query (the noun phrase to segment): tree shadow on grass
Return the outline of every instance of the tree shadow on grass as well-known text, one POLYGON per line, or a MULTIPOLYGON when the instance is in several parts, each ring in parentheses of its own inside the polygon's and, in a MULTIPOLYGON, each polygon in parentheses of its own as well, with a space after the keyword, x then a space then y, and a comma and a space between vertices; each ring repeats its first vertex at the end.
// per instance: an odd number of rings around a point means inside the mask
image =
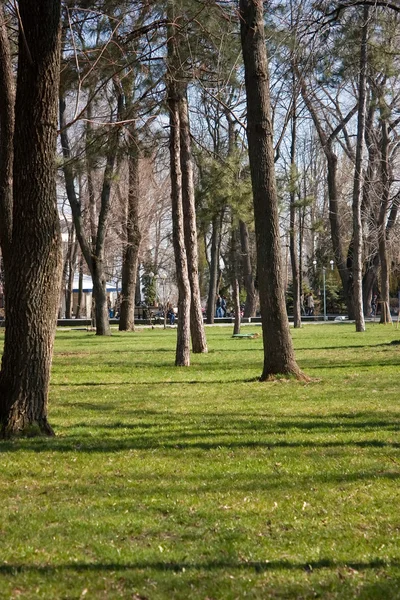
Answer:
POLYGON ((205 562, 175 561, 146 561, 127 563, 71 563, 43 566, 18 563, 0 565, 0 574, 17 575, 23 573, 34 572, 42 574, 49 574, 54 573, 59 574, 63 571, 68 572, 87 572, 110 571, 149 570, 171 572, 178 572, 183 570, 204 571, 233 570, 245 570, 259 573, 267 571, 303 571, 307 572, 325 569, 349 568, 358 571, 366 571, 374 569, 398 569, 400 565, 399 560, 387 561, 379 559, 368 561, 337 561, 330 559, 321 559, 317 561, 301 562, 288 561, 288 560, 243 561, 233 560, 217 560, 205 562))
POLYGON ((308 415, 294 414, 272 419, 266 414, 248 411, 194 412, 190 415, 170 410, 138 409, 127 409, 120 413, 121 418, 107 421, 107 415, 115 409, 116 403, 73 402, 62 403, 68 410, 79 408, 90 411, 94 418, 88 417, 59 428, 60 436, 55 438, 33 438, 1 442, 0 451, 16 451, 21 447, 38 452, 50 450, 64 452, 78 450, 92 453, 131 450, 193 450, 210 451, 215 450, 296 448, 315 449, 372 448, 400 448, 400 442, 393 439, 399 428, 399 414, 395 411, 387 411, 377 414, 372 411, 364 411, 356 413, 334 413, 330 415, 308 415))
POLYGON ((137 436, 126 437, 122 439, 117 437, 84 437, 80 435, 50 439, 44 438, 31 438, 22 440, 4 441, 0 442, 0 451, 18 451, 22 448, 36 452, 62 452, 103 453, 118 452, 131 450, 150 451, 158 450, 165 451, 171 450, 179 451, 186 450, 208 451, 221 450, 264 449, 269 450, 285 448, 290 449, 313 449, 374 448, 396 449, 400 448, 400 442, 376 440, 354 441, 299 441, 277 440, 273 438, 264 440, 244 440, 232 439, 232 435, 217 433, 207 437, 214 437, 214 441, 199 441, 197 433, 192 441, 183 441, 170 435, 168 440, 160 429, 151 436, 146 435, 142 432, 137 436))

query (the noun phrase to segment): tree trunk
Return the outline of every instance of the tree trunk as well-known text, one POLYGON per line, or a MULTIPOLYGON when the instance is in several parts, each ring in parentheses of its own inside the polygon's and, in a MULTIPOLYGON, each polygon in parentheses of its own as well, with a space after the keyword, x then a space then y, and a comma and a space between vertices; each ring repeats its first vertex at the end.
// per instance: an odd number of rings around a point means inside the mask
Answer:
POLYGON ((216 301, 218 281, 218 266, 220 251, 221 223, 221 219, 219 214, 215 214, 212 219, 211 245, 210 256, 209 279, 209 285, 207 305, 207 324, 213 324, 214 322, 216 310, 216 301))
POLYGON ((240 334, 241 320, 240 299, 239 292, 238 269, 239 260, 238 253, 238 243, 239 233, 232 219, 231 240, 231 282, 233 293, 232 295, 234 311, 234 325, 233 334, 240 334))
POLYGON ((119 331, 134 331, 134 315, 135 305, 136 283, 141 235, 139 227, 139 156, 137 150, 133 145, 137 145, 136 134, 135 130, 131 132, 133 136, 133 143, 129 160, 129 174, 128 207, 126 225, 126 244, 123 254, 120 314, 119 331))
POLYGON ((299 268, 296 223, 296 181, 297 177, 296 154, 297 122, 297 111, 295 95, 295 77, 293 73, 293 102, 291 152, 290 190, 290 215, 289 242, 292 274, 293 294, 293 310, 294 328, 301 328, 301 305, 300 300, 301 294, 299 268))
POLYGON ((106 336, 111 335, 109 320, 108 306, 106 288, 106 279, 102 261, 97 260, 93 260, 91 273, 93 288, 93 296, 95 307, 95 313, 96 335, 102 335, 106 336))
POLYGON ((78 291, 78 296, 76 313, 75 318, 78 319, 81 317, 82 304, 83 300, 83 257, 81 256, 79 263, 79 270, 78 291))
POLYGON ((184 238, 180 157, 179 120, 178 100, 174 84, 169 83, 168 103, 170 115, 170 148, 171 192, 173 228, 173 240, 178 290, 178 321, 176 355, 175 366, 190 366, 190 287, 184 238))
POLYGON ((358 104, 358 119, 357 134, 356 155, 353 190, 353 305, 356 328, 357 332, 365 332, 365 323, 363 309, 362 286, 363 264, 362 256, 363 246, 363 232, 361 208, 362 200, 362 167, 366 120, 366 79, 367 59, 368 17, 369 9, 367 5, 364 8, 364 19, 360 57, 359 95, 358 104))
POLYGON ((246 292, 246 297, 244 311, 244 317, 248 318, 256 316, 257 298, 257 292, 255 288, 251 259, 248 228, 244 221, 240 220, 239 223, 241 250, 241 259, 243 275, 244 285, 246 292))
POLYGON ((4 266, 5 284, 7 288, 7 277, 9 272, 8 263, 11 251, 12 233, 12 185, 14 118, 14 82, 10 48, 4 16, 3 2, 0 6, 0 154, 1 158, 0 163, 0 242, 4 266))
POLYGON ((341 279, 347 306, 349 318, 354 318, 352 294, 352 275, 351 260, 348 261, 344 252, 344 240, 343 229, 340 217, 338 192, 337 187, 337 167, 338 159, 332 147, 337 136, 356 112, 357 106, 353 107, 329 136, 325 132, 322 127, 319 117, 310 98, 309 91, 305 83, 304 78, 299 71, 296 64, 291 65, 299 82, 302 97, 312 118, 315 127, 324 153, 327 161, 327 176, 329 207, 329 217, 331 232, 332 246, 336 265, 341 279))
POLYGON ((20 24, 14 142, 12 250, 7 268, 6 313, 7 317, 4 348, 0 378, 0 420, 4 437, 29 433, 54 434, 47 418, 48 390, 59 299, 62 260, 60 227, 57 206, 55 157, 56 149, 58 83, 59 78, 60 28, 60 2, 56 0, 43 0, 39 2, 20 0, 19 5, 20 24))
POLYGON ((192 156, 190 138, 190 127, 188 109, 186 85, 181 85, 179 100, 180 149, 180 157, 182 177, 182 196, 184 227, 185 243, 187 257, 188 271, 191 293, 190 327, 192 340, 192 352, 197 353, 207 353, 207 347, 201 303, 198 269, 198 256, 196 219, 192 156))
POLYGON ((364 315, 370 316, 371 312, 371 304, 373 295, 374 287, 376 287, 377 280, 377 276, 379 265, 379 254, 377 251, 374 256, 368 261, 363 278, 363 305, 364 315))
POLYGON ((75 236, 74 228, 73 225, 69 233, 69 238, 68 261, 68 270, 67 277, 65 281, 65 317, 69 319, 72 317, 73 301, 73 288, 74 278, 76 266, 77 256, 79 245, 77 240, 74 240, 75 236))
POLYGON ((169 145, 170 155, 171 201, 172 207, 173 241, 178 291, 178 318, 176 356, 175 366, 190 366, 190 316, 191 294, 185 244, 184 232, 182 198, 182 185, 180 133, 179 102, 176 79, 176 75, 179 68, 179 57, 177 53, 177 35, 175 23, 174 0, 168 0, 167 7, 167 13, 169 24, 167 34, 168 71, 167 80, 167 103, 169 111, 170 135, 169 145))
POLYGON ((389 169, 389 140, 388 125, 384 113, 384 109, 381 108, 381 150, 380 173, 382 188, 382 196, 378 224, 378 247, 381 267, 380 274, 380 292, 381 314, 380 323, 389 323, 392 321, 390 311, 389 266, 388 263, 386 223, 389 201, 390 187, 391 181, 389 169))
POLYGON ((269 79, 264 27, 263 4, 262 0, 240 0, 240 13, 241 41, 245 71, 245 83, 247 99, 247 132, 254 207, 257 250, 257 262, 264 349, 264 367, 260 380, 265 380, 279 374, 292 375, 300 379, 305 379, 296 362, 286 312, 282 278, 280 238, 277 197, 274 166, 274 154, 269 91, 269 79))
MULTIPOLYGON (((60 112, 61 142, 64 159, 63 169, 65 180, 67 196, 71 207, 77 237, 81 250, 89 269, 93 284, 93 295, 95 303, 96 319, 96 335, 110 335, 111 331, 108 319, 108 309, 105 284, 106 285, 103 262, 107 223, 110 211, 110 199, 111 185, 114 174, 114 167, 119 135, 118 130, 112 131, 110 136, 102 187, 97 227, 96 232, 92 227, 90 244, 85 234, 82 211, 82 207, 75 190, 75 176, 71 158, 70 146, 65 123, 65 99, 60 97, 60 112)), ((121 104, 120 96, 117 103, 121 104)))

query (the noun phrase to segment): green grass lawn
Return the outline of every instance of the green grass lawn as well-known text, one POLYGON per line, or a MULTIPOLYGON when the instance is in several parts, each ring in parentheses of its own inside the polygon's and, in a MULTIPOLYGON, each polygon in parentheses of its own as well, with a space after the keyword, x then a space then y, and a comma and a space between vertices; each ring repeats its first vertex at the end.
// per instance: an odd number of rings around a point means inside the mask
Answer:
POLYGON ((115 333, 108 340, 85 331, 58 331, 50 395, 50 421, 58 435, 53 439, 28 439, 0 443, 0 598, 197 600, 293 598, 400 599, 400 344, 400 329, 371 323, 363 335, 347 324, 308 325, 292 332, 299 365, 313 380, 307 384, 292 381, 258 382, 262 367, 262 339, 231 339, 231 327, 207 328, 209 355, 193 356, 191 368, 174 368, 175 330, 146 329, 130 334, 115 333))

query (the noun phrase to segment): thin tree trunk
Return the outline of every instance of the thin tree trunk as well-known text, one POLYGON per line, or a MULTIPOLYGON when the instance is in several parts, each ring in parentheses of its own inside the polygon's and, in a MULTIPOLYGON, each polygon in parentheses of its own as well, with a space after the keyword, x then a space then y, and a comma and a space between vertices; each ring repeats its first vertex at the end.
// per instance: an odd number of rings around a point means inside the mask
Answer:
POLYGON ((232 295, 234 311, 234 325, 233 334, 240 334, 241 320, 240 299, 239 292, 238 269, 239 260, 238 243, 239 234, 237 226, 236 228, 234 222, 232 222, 231 237, 231 282, 233 293, 232 295))
POLYGON ((191 296, 190 325, 192 341, 192 352, 197 353, 207 353, 207 347, 201 303, 198 269, 198 256, 196 219, 192 156, 190 138, 190 129, 186 85, 181 84, 179 99, 180 150, 180 155, 182 178, 182 197, 185 241, 191 296))
POLYGON ((344 240, 343 229, 340 217, 339 204, 339 198, 337 186, 337 169, 338 159, 334 151, 333 146, 335 139, 355 113, 357 109, 357 105, 351 109, 329 136, 325 132, 322 127, 319 117, 310 98, 309 90, 306 85, 304 78, 301 74, 296 64, 291 65, 299 82, 301 94, 305 104, 310 114, 317 132, 327 163, 327 177, 329 204, 329 217, 331 232, 332 246, 336 265, 341 279, 347 306, 349 318, 353 318, 354 314, 352 294, 352 279, 351 256, 349 261, 344 252, 344 240))
POLYGON ((83 297, 83 257, 81 256, 79 263, 79 271, 78 290, 78 294, 77 307, 75 317, 78 320, 81 316, 83 297))
POLYGON ((364 315, 369 316, 371 312, 371 303, 373 295, 374 287, 376 287, 378 270, 379 268, 379 252, 376 252, 372 258, 368 261, 363 278, 363 305, 364 315))
POLYGON ((245 222, 239 219, 240 242, 241 246, 241 260, 243 275, 244 285, 246 292, 246 297, 244 311, 244 317, 248 318, 256 316, 257 300, 257 292, 255 287, 251 259, 248 228, 245 222))
POLYGON ((299 270, 298 251, 296 228, 296 190, 297 182, 296 148, 297 128, 297 109, 295 95, 295 77, 293 73, 293 91, 292 126, 291 153, 290 191, 290 219, 289 240, 293 289, 293 308, 294 328, 301 328, 301 311, 300 298, 301 294, 299 270))
MULTIPOLYGON (((66 314, 66 318, 70 319, 72 317, 73 301, 73 285, 75 272, 76 262, 76 257, 78 250, 78 243, 76 239, 73 243, 71 239, 71 245, 68 260, 68 274, 66 282, 65 296, 66 314)), ((74 235, 73 232, 75 230, 72 230, 72 236, 74 235)))
POLYGON ((10 260, 6 262, 9 273, 7 278, 6 311, 7 318, 0 384, 0 421, 4 438, 26 433, 54 435, 47 416, 49 382, 60 290, 62 261, 60 226, 57 205, 55 164, 60 43, 60 2, 56 0, 43 0, 39 2, 20 0, 19 5, 20 24, 14 142, 13 197, 13 216, 10 260))
POLYGON ((167 103, 169 111, 170 133, 170 141, 169 145, 170 153, 171 199, 172 209, 173 241, 178 291, 178 318, 176 356, 175 366, 190 366, 190 316, 191 294, 184 234, 182 198, 182 179, 180 154, 181 150, 180 143, 179 99, 176 82, 177 64, 177 45, 174 6, 174 0, 168 0, 167 9, 169 23, 167 48, 169 69, 167 87, 167 103))
MULTIPOLYGON (((75 190, 75 176, 71 160, 71 155, 69 141, 65 124, 65 99, 60 97, 60 112, 61 142, 64 159, 63 169, 65 180, 67 196, 71 207, 77 237, 81 250, 89 269, 93 283, 93 294, 95 302, 96 318, 96 335, 111 335, 109 323, 106 290, 106 281, 103 262, 107 223, 111 205, 110 201, 111 185, 114 174, 115 159, 119 136, 118 129, 112 132, 107 156, 100 201, 100 212, 98 216, 98 222, 96 231, 91 227, 91 239, 89 243, 84 230, 82 207, 75 190)), ((121 105, 121 99, 119 95, 117 104, 121 105)))
POLYGON ((357 333, 365 331, 365 323, 363 309, 362 286, 363 264, 362 256, 363 244, 363 232, 361 208, 362 200, 362 167, 366 120, 366 80, 367 58, 368 24, 369 7, 365 5, 363 13, 362 44, 361 42, 360 63, 358 118, 356 154, 353 193, 353 305, 356 328, 357 333))
POLYGON ((179 121, 178 99, 173 84, 169 85, 168 103, 170 115, 170 154, 172 217, 173 221, 173 239, 178 289, 178 315, 177 338, 175 366, 190 366, 190 287, 184 238, 181 179, 180 160, 179 121))
POLYGON ((247 98, 247 132, 254 207, 257 249, 257 262, 264 349, 264 366, 261 379, 265 380, 279 374, 292 375, 300 379, 305 379, 296 362, 287 317, 283 290, 278 209, 274 164, 274 154, 269 91, 269 77, 264 28, 263 0, 240 0, 240 12, 241 40, 245 71, 245 83, 247 98))
POLYGON ((381 108, 381 130, 382 134, 381 149, 381 158, 380 165, 382 189, 382 197, 378 225, 378 246, 380 261, 380 281, 381 323, 389 323, 392 321, 390 313, 389 265, 388 262, 386 221, 389 202, 390 185, 389 160, 389 142, 388 127, 386 119, 383 113, 384 109, 381 108))
POLYGON ((209 284, 207 307, 207 323, 212 324, 214 323, 216 308, 216 302, 218 279, 218 266, 220 242, 220 219, 218 214, 215 214, 212 219, 211 245, 210 254, 209 284))

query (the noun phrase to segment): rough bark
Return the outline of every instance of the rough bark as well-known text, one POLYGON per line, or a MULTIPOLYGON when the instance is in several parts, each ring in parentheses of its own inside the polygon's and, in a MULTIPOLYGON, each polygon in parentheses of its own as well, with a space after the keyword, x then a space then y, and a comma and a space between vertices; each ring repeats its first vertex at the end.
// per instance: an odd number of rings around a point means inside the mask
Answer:
POLYGON ((287 317, 283 289, 277 195, 274 167, 274 154, 269 91, 269 75, 264 31, 263 4, 262 0, 240 0, 241 40, 245 71, 245 83, 247 99, 247 132, 254 207, 257 250, 257 262, 264 349, 264 367, 260 380, 266 380, 279 374, 292 375, 300 379, 305 379, 296 362, 287 317))
POLYGON ((121 292, 120 316, 119 327, 120 331, 134 331, 134 317, 135 303, 136 283, 141 235, 139 227, 139 155, 136 148, 137 141, 134 126, 131 134, 132 138, 131 153, 128 164, 129 174, 128 205, 127 210, 126 229, 126 244, 123 254, 121 292))
POLYGON ((173 240, 177 282, 178 286, 178 317, 176 353, 175 366, 190 366, 190 296, 191 296, 184 236, 180 156, 179 114, 178 99, 174 83, 169 84, 168 101, 170 124, 170 158, 171 192, 173 230, 173 240))
POLYGON ((14 141, 13 186, 13 208, 12 231, 6 293, 6 331, 0 378, 0 420, 4 437, 28 433, 54 434, 47 417, 49 381, 61 281, 61 237, 57 208, 55 159, 57 123, 57 104, 59 73, 60 27, 60 2, 56 0, 43 0, 39 2, 19 0, 20 23, 14 141))
POLYGON ((366 120, 366 80, 367 58, 368 22, 368 15, 369 11, 368 6, 364 7, 361 49, 360 56, 359 96, 358 101, 358 118, 356 152, 353 193, 353 294, 353 306, 356 329, 357 332, 365 332, 365 323, 363 309, 362 286, 363 264, 362 256, 363 246, 363 237, 362 214, 361 208, 362 200, 362 168, 366 120))
POLYGON ((180 152, 180 157, 182 177, 182 197, 185 243, 187 257, 188 271, 191 293, 190 326, 192 342, 192 352, 197 353, 207 353, 207 345, 201 303, 198 268, 197 226, 196 221, 195 198, 192 157, 190 137, 190 129, 186 85, 181 84, 179 98, 180 152))
POLYGON ((6 277, 9 270, 7 266, 11 250, 12 220, 12 181, 13 159, 14 113, 14 83, 10 49, 5 22, 3 4, 0 4, 0 11, 0 130, 0 216, 0 240, 5 272, 6 277))

